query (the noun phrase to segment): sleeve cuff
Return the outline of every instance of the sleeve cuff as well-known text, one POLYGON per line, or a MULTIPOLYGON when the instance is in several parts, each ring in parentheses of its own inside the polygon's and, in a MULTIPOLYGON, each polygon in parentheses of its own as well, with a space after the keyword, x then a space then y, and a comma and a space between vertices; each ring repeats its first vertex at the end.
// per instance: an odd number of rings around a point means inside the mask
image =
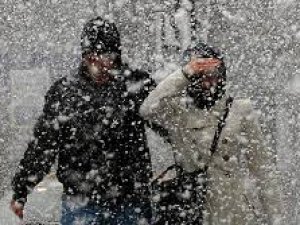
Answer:
POLYGON ((25 205, 26 201, 27 203, 27 198, 25 197, 23 197, 19 195, 16 193, 14 193, 12 197, 13 200, 23 205, 25 205))

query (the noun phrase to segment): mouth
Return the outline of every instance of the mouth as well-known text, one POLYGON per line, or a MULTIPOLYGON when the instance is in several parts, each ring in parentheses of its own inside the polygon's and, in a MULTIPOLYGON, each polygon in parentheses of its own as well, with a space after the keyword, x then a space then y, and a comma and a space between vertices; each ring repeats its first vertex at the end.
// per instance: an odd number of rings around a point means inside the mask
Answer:
POLYGON ((96 64, 92 63, 93 64, 88 64, 87 66, 89 71, 91 75, 96 76, 100 76, 98 75, 110 73, 111 69, 106 67, 100 66, 96 64))
POLYGON ((89 66, 90 72, 92 75, 98 74, 100 71, 97 66, 96 66, 93 64, 89 66))

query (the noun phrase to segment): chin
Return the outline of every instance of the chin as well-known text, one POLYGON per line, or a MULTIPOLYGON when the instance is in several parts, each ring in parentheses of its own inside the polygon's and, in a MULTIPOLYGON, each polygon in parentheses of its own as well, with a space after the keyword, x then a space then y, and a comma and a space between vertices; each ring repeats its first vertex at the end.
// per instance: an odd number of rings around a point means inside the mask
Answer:
POLYGON ((96 66, 90 66, 88 67, 89 73, 93 76, 97 76, 97 73, 98 75, 100 71, 99 70, 96 66))
POLYGON ((215 105, 218 100, 222 98, 225 92, 221 89, 217 89, 217 91, 213 93, 208 91, 205 91, 201 89, 197 88, 189 87, 187 90, 187 92, 188 96, 192 98, 193 100, 194 105, 202 109, 206 108, 209 109, 215 105))

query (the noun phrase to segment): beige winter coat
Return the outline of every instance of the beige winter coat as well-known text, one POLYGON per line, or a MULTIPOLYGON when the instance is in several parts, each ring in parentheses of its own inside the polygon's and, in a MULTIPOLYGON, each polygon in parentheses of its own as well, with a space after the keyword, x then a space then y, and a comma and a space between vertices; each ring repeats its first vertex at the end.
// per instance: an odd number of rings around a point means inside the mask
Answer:
POLYGON ((218 149, 210 162, 210 148, 218 122, 219 117, 223 115, 225 107, 226 95, 209 111, 186 105, 186 98, 181 94, 189 81, 183 76, 180 69, 161 82, 145 101, 141 109, 141 113, 144 117, 157 123, 168 129, 173 149, 177 155, 176 160, 188 171, 192 171, 209 163, 208 176, 209 180, 207 200, 205 214, 205 224, 212 225, 245 225, 280 224, 280 203, 278 173, 275 168, 275 158, 273 152, 263 145, 263 137, 259 128, 256 116, 248 99, 234 100, 220 138, 218 149))

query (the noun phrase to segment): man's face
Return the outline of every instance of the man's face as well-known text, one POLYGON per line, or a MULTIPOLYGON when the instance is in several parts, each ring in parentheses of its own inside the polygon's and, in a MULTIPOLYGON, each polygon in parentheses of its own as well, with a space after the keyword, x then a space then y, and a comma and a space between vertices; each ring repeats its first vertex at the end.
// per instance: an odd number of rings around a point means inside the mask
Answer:
POLYGON ((101 54, 91 53, 84 56, 83 61, 84 65, 87 67, 89 74, 93 80, 97 81, 106 80, 110 77, 112 77, 111 73, 110 72, 116 67, 115 63, 117 56, 117 54, 113 53, 107 53, 101 54))

